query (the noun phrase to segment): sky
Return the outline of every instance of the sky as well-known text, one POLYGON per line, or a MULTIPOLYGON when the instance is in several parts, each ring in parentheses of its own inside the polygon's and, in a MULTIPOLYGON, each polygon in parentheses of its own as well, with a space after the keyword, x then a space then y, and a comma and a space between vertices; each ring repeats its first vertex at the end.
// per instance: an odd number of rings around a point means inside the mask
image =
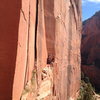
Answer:
POLYGON ((89 18, 95 14, 95 12, 100 11, 100 0, 82 0, 82 19, 83 21, 89 18))

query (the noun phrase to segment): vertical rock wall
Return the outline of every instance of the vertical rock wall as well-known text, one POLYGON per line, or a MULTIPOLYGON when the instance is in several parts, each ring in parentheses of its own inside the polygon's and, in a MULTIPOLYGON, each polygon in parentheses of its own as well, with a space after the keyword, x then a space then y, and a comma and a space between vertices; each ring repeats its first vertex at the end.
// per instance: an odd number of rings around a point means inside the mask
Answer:
POLYGON ((55 8, 54 13, 56 22, 55 33, 55 62, 57 65, 58 75, 57 73, 55 77, 56 81, 55 90, 57 96, 56 97, 57 100, 70 100, 72 98, 74 99, 77 92, 78 92, 80 79, 80 32, 81 26, 80 28, 81 23, 80 22, 81 20, 80 1, 68 0, 65 2, 62 0, 56 0, 55 3, 55 8))
POLYGON ((22 93, 22 91, 27 82, 31 79, 31 76, 34 65, 35 57, 35 32, 36 28, 35 30, 36 18, 36 0, 26 0, 28 1, 22 0, 22 3, 20 11, 20 18, 19 23, 18 34, 17 51, 16 63, 15 68, 14 78, 13 85, 13 95, 12 99, 15 100, 19 100, 22 93), (33 3, 34 5, 34 6, 32 5, 33 3))
POLYGON ((14 78, 15 66, 16 61, 17 49, 18 34, 18 30, 20 14, 21 4, 21 0, 13 0, 9 1, 7 0, 3 0, 5 1, 0 1, 0 13, 1 11, 0 16, 0 82, 1 80, 0 87, 0 100, 11 100, 12 96, 13 79, 14 78))
POLYGON ((67 1, 61 0, 20 0, 14 0, 12 1, 13 5, 11 3, 7 3, 6 0, 3 0, 6 2, 2 2, 1 7, 1 17, 2 15, 1 24, 1 31, 0 29, 1 34, 0 41, 1 46, 0 49, 0 80, 1 78, 3 84, 0 84, 1 91, 0 92, 0 100, 20 100, 20 97, 22 100, 26 100, 25 98, 27 98, 27 100, 40 100, 40 99, 47 100, 69 100, 73 99, 73 100, 77 98, 77 94, 79 90, 80 84, 80 47, 81 17, 81 0, 65 0, 67 1), (29 83, 27 84, 33 88, 27 90, 27 96, 22 94, 22 92, 25 87, 26 90, 27 83, 29 83), (3 5, 5 5, 7 9, 3 8, 2 4, 3 5), (47 65, 47 59, 49 59, 49 63, 47 65), (8 8, 10 9, 8 12, 8 8), (33 81, 34 85, 32 83, 33 81), (29 81, 31 80, 32 82, 29 81), (29 91, 32 90, 31 92, 29 91))

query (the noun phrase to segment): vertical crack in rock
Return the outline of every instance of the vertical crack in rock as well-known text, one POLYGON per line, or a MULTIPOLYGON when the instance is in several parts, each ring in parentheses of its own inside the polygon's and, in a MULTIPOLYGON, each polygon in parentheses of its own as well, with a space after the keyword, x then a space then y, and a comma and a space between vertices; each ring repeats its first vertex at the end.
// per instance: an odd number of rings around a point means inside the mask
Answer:
POLYGON ((72 10, 73 12, 76 25, 76 30, 78 26, 77 25, 77 18, 76 20, 77 16, 76 18, 75 8, 77 12, 78 14, 78 12, 74 3, 73 4, 73 0, 70 0, 72 8, 72 10))
POLYGON ((69 9, 69 30, 68 43, 68 60, 67 73, 67 83, 68 81, 67 86, 67 99, 69 100, 70 94, 70 89, 71 87, 70 88, 71 80, 71 68, 72 68, 71 64, 70 60, 71 62, 71 55, 72 45, 71 47, 72 43, 72 14, 73 16, 72 11, 72 4, 69 9))
MULTIPOLYGON (((30 2, 29 5, 29 15, 28 19, 29 17, 28 22, 28 34, 27 47, 27 57, 26 68, 25 77, 24 86, 25 86, 28 80, 27 81, 28 77, 29 70, 28 66, 28 62, 29 58, 28 60, 29 48, 29 42, 30 28, 30 12, 31 14, 30 9, 30 2)), ((37 58, 37 52, 36 43, 37 39, 36 41, 37 35, 37 31, 38 17, 38 0, 36 0, 36 15, 35 19, 36 17, 35 22, 35 47, 34 45, 35 49, 35 62, 37 58)), ((26 20, 25 15, 23 11, 24 10, 21 10, 23 14, 25 20, 26 20)), ((35 65, 35 67, 36 67, 36 66, 35 65)))
POLYGON ((27 55, 26 68, 25 77, 24 86, 24 88, 26 84, 28 80, 27 81, 28 77, 28 72, 29 74, 28 70, 29 70, 28 66, 28 62, 29 58, 28 60, 29 48, 29 40, 30 28, 30 1, 29 3, 29 11, 28 24, 28 33, 27 46, 27 55))
POLYGON ((38 19, 38 0, 36 0, 36 14, 35 27, 35 61, 37 58, 37 49, 36 45, 37 37, 37 31, 38 19))
POLYGON ((22 8, 20 10, 22 14, 25 21, 27 22, 27 20, 24 12, 22 8))
POLYGON ((68 44, 68 66, 70 63, 71 58, 70 60, 71 56, 70 58, 71 54, 72 45, 71 47, 72 35, 72 7, 70 5, 69 14, 69 31, 68 44))
MULTIPOLYGON (((36 65, 35 66, 36 68, 35 68, 37 72, 37 32, 38 19, 38 2, 39 4, 38 0, 36 0, 36 15, 35 19, 36 17, 35 22, 35 61, 36 65)), ((36 78, 38 78, 37 74, 36 73, 36 78)), ((36 80, 37 82, 38 85, 38 80, 36 80)))

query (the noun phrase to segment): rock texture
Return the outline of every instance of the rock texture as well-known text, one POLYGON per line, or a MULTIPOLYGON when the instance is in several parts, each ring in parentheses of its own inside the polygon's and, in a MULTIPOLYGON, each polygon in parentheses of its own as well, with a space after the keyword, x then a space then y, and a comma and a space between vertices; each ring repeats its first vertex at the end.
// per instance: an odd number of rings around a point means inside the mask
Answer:
POLYGON ((100 11, 98 12, 93 16, 89 19, 83 22, 83 26, 82 37, 83 35, 82 42, 82 56, 86 61, 85 63, 83 60, 83 63, 92 64, 96 62, 96 60, 100 60, 100 38, 99 40, 100 36, 100 11))
POLYGON ((100 70, 100 11, 99 11, 94 14, 96 15, 94 15, 90 18, 87 20, 83 22, 82 38, 82 49, 81 47, 82 51, 81 49, 82 53, 82 64, 86 66, 82 66, 82 68, 84 72, 85 73, 86 73, 89 78, 90 76, 90 80, 91 78, 93 85, 94 83, 96 87, 100 88, 100 80, 99 82, 100 76, 99 74, 100 70), (86 67, 86 71, 85 69, 86 67))
POLYGON ((42 100, 40 99, 47 100, 76 100, 78 93, 80 85, 80 51, 81 33, 80 35, 81 29, 81 0, 65 0, 67 1, 61 0, 11 0, 11 2, 4 1, 0 5, 1 9, 0 10, 1 11, 0 15, 2 16, 0 20, 1 22, 0 26, 1 30, 0 43, 1 44, 0 51, 0 67, 1 65, 0 74, 0 79, 2 80, 2 84, 0 84, 0 100, 42 100))

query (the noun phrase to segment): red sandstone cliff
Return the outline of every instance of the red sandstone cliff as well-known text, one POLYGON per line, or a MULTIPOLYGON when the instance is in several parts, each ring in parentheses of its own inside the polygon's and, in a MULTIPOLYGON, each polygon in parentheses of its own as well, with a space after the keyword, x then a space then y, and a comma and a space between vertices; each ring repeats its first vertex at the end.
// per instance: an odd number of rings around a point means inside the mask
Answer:
POLYGON ((83 63, 92 64, 98 62, 100 59, 100 11, 96 13, 94 13, 96 14, 87 20, 83 22, 82 38, 82 56, 84 59, 83 60, 85 59, 85 63, 84 60, 83 63))
POLYGON ((0 87, 0 100, 21 100, 35 100, 73 100, 77 98, 77 94, 79 90, 80 84, 80 45, 81 37, 80 39, 81 25, 81 0, 65 0, 67 1, 61 0, 10 0, 12 1, 3 0, 0 4, 1 9, 0 10, 0 33, 1 31, 0 42, 0 78, 1 82, 0 87))
POLYGON ((96 12, 95 15, 94 15, 90 18, 87 20, 83 22, 82 38, 82 51, 81 49, 82 53, 82 64, 86 66, 82 66, 82 69, 87 76, 90 77, 91 80, 93 84, 95 84, 99 89, 100 87, 100 74, 99 76, 100 68, 100 11, 98 12, 96 12))

